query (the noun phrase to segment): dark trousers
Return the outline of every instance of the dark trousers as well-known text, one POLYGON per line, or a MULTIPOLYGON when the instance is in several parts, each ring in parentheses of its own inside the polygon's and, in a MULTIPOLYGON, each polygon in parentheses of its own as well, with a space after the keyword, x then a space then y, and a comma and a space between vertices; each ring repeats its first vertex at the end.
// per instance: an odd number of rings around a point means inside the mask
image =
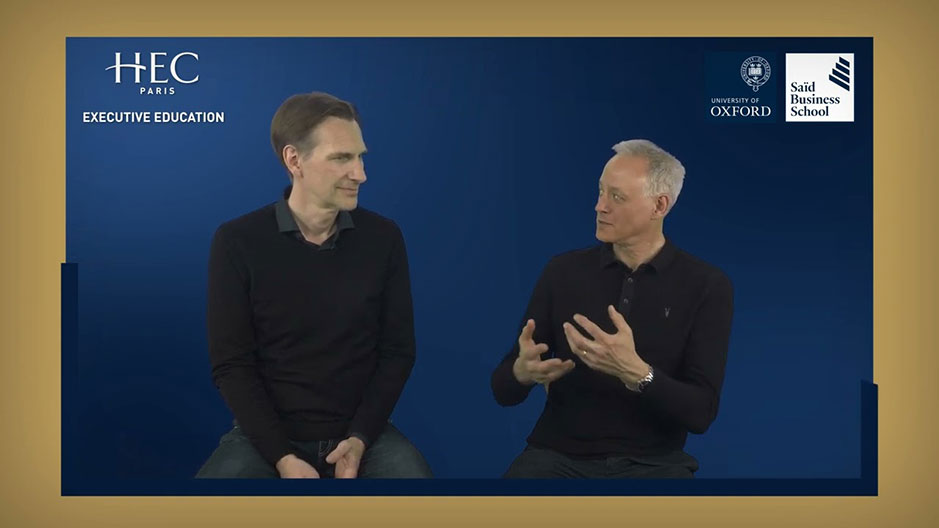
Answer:
POLYGON ((698 468, 698 463, 692 456, 680 450, 663 455, 645 456, 616 456, 607 458, 593 459, 572 458, 557 451, 529 446, 513 461, 503 478, 693 478, 693 474, 698 468))
MULTIPOLYGON (((421 454, 399 430, 389 423, 373 444, 367 447, 360 464, 358 478, 432 478, 431 470, 421 454)), ((221 438, 219 445, 199 471, 195 478, 280 478, 277 470, 263 458, 238 425, 221 438)), ((297 455, 312 465, 323 479, 334 477, 334 465, 325 463, 326 457, 342 439, 332 439, 306 442, 292 441, 297 450, 297 455)))

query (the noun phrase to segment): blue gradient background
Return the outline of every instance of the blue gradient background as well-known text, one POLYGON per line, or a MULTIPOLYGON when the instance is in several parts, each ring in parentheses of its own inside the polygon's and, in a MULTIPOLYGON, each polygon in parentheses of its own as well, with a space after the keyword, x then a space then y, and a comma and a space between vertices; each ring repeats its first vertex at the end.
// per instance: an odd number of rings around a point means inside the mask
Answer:
POLYGON ((224 221, 277 200, 287 180, 269 145, 270 118, 286 96, 317 89, 356 103, 370 153, 360 204, 395 220, 404 232, 410 260, 419 360, 392 418, 422 451, 438 477, 498 477, 520 450, 545 401, 536 390, 522 406, 504 409, 495 404, 489 389, 489 373, 513 344, 529 294, 545 262, 554 254, 592 244, 596 181, 615 141, 648 137, 679 157, 688 171, 682 195, 666 223, 666 233, 677 245, 723 269, 734 281, 736 310, 720 413, 706 435, 690 435, 686 449, 701 461, 700 478, 853 478, 860 474, 860 380, 872 378, 872 43, 871 39, 71 39, 66 40, 67 260, 78 264, 78 348, 63 375, 63 481, 190 478, 230 427, 231 416, 210 379, 205 330, 206 267, 211 233, 224 221), (776 52, 772 85, 783 86, 786 52, 854 52, 856 60, 856 123, 759 123, 713 123, 703 105, 708 52, 776 52), (137 95, 129 69, 122 84, 113 83, 114 52, 168 51, 168 59, 186 49, 198 52, 200 81, 166 97, 137 95), (80 113, 101 110, 224 110, 224 125, 83 124, 80 113))

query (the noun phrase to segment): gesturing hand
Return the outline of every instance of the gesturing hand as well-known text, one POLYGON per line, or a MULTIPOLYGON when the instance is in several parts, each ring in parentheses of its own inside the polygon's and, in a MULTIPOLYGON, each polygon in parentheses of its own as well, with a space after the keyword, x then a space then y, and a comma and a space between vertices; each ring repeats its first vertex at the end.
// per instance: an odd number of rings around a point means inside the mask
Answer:
POLYGON ((352 436, 340 442, 334 450, 326 456, 326 463, 335 464, 335 477, 353 479, 357 477, 359 467, 365 448, 363 441, 357 437, 352 436))
POLYGON ((587 339, 571 323, 565 322, 563 328, 572 352, 582 359, 586 365, 593 369, 619 378, 630 390, 636 390, 637 383, 649 373, 649 366, 637 354, 632 330, 623 317, 611 304, 608 309, 611 320, 618 331, 614 334, 608 334, 583 315, 575 314, 573 318, 594 340, 587 339))
POLYGON ((523 328, 518 339, 519 347, 519 355, 513 366, 513 373, 518 381, 525 385, 531 385, 535 383, 549 384, 571 371, 575 365, 572 360, 561 361, 558 357, 542 361, 540 355, 548 351, 548 346, 544 344, 535 344, 533 337, 535 326, 534 320, 529 319, 523 328))
POLYGON ((276 464, 276 468, 281 478, 320 478, 318 472, 310 464, 293 454, 288 454, 281 458, 276 464))

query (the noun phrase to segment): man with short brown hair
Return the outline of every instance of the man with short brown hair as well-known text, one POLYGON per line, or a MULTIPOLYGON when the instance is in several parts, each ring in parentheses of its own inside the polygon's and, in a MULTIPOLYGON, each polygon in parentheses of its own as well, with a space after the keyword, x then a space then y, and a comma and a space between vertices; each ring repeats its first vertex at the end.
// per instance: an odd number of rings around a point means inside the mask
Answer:
POLYGON ((363 158, 367 152, 354 105, 324 93, 293 95, 278 108, 271 125, 271 145, 291 180, 280 201, 220 225, 210 250, 208 297, 209 351, 214 381, 237 421, 196 477, 206 478, 431 477, 430 469, 419 451, 388 420, 415 361, 413 314, 406 252, 402 235, 395 222, 357 206, 360 186, 366 181, 363 158))

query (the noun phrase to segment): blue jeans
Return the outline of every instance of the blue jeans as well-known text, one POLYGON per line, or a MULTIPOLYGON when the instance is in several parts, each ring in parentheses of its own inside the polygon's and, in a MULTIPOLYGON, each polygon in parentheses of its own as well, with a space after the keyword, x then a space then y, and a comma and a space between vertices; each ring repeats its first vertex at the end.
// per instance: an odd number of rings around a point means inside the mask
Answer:
MULTIPOLYGON (((431 470, 422 455, 398 429, 389 423, 373 444, 367 447, 359 467, 358 478, 432 478, 431 470)), ((222 437, 218 446, 196 475, 196 478, 280 478, 277 470, 263 458, 237 424, 233 429, 222 437)), ((313 441, 291 441, 298 450, 297 455, 312 465, 323 478, 333 478, 335 465, 325 463, 326 457, 342 439, 313 441)))
POLYGON ((699 465, 695 458, 681 450, 661 455, 639 456, 616 456, 607 458, 591 459, 573 458, 553 450, 528 446, 512 463, 503 478, 692 478, 699 465))

